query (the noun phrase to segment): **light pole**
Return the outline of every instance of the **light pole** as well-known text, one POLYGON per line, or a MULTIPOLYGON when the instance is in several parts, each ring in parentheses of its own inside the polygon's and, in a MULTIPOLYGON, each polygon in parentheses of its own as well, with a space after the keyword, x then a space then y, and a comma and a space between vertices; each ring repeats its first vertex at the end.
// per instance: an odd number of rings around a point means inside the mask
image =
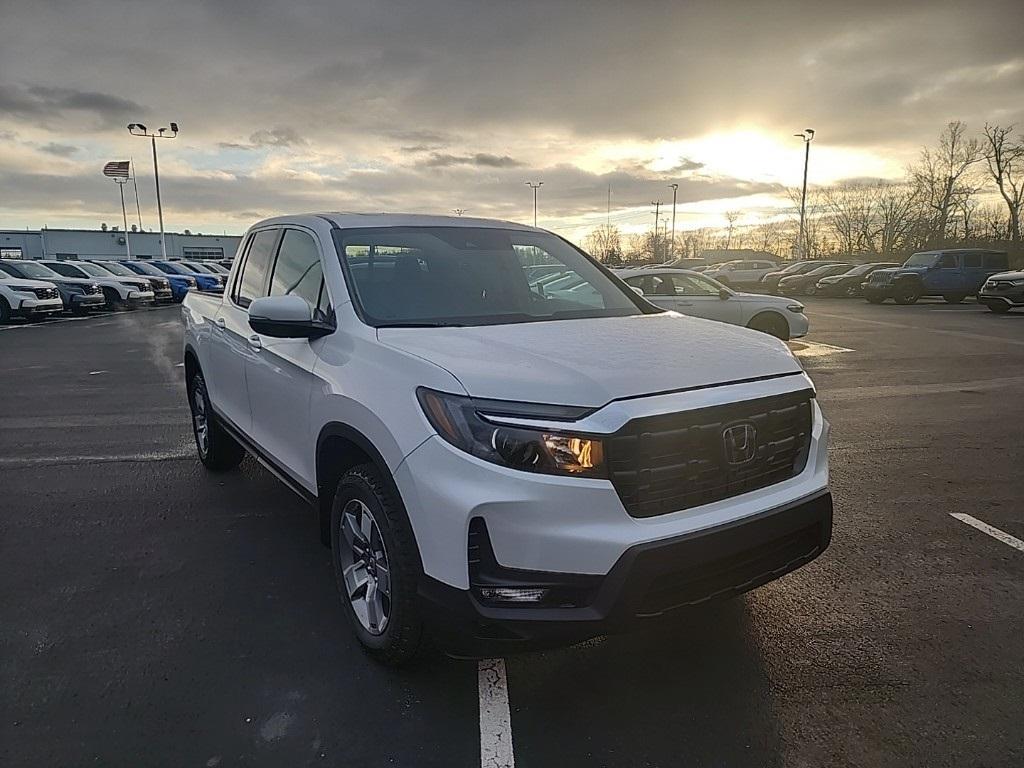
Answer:
POLYGON ((661 204, 660 200, 650 202, 654 207, 654 238, 652 246, 652 255, 655 260, 657 260, 659 245, 659 213, 661 204))
POLYGON ((800 215, 799 250, 799 255, 801 259, 806 256, 805 229, 806 198, 809 158, 810 143, 814 139, 815 131, 809 128, 800 133, 793 135, 802 139, 805 145, 805 160, 803 178, 800 215))
POLYGON ((169 123, 170 128, 163 127, 158 129, 156 133, 149 133, 144 124, 134 123, 127 125, 130 135, 151 138, 154 169, 154 173, 160 230, 160 240, 162 257, 165 261, 167 257, 162 210, 156 144, 156 138, 171 139, 176 138, 178 131, 177 122, 169 123))
POLYGON ((129 165, 130 161, 113 161, 106 164, 103 169, 103 174, 117 183, 119 187, 125 236, 126 252, 127 258, 131 261, 131 256, 129 234, 127 223, 126 210, 124 196, 124 186, 127 182, 129 177, 129 165))
POLYGON ((668 186, 673 190, 672 207, 672 221, 671 244, 670 249, 672 258, 675 258, 675 244, 676 222, 676 206, 678 183, 673 183, 668 186))
POLYGON ((524 183, 533 189, 533 209, 534 227, 538 226, 537 225, 538 195, 538 188, 543 185, 543 181, 535 183, 528 181, 524 183))

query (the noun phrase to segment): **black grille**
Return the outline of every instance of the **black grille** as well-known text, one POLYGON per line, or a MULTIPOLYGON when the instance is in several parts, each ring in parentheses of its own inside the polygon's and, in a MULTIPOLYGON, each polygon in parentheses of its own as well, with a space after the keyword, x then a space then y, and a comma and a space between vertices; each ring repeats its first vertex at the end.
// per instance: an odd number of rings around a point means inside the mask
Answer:
POLYGON ((97 285, 89 285, 84 288, 84 293, 88 295, 100 294, 102 291, 101 287, 97 285))
POLYGON ((650 517, 690 508, 752 491, 784 481, 800 473, 806 465, 812 422, 812 392, 804 391, 684 412, 634 419, 608 440, 608 462, 611 480, 629 514, 635 517, 650 517), (752 425, 755 431, 753 456, 742 463, 731 463, 727 457, 724 430, 733 425, 752 425))
POLYGON ((59 297, 59 291, 55 288, 34 288, 33 290, 38 299, 53 299, 59 297))

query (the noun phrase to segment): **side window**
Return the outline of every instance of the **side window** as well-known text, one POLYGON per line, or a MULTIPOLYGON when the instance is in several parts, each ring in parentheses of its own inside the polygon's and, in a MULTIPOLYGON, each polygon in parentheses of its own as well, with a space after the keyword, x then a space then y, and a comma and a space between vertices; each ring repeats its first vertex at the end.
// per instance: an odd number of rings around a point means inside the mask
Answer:
POLYGON ((982 254, 978 253, 969 253, 964 255, 964 267, 970 269, 978 269, 982 267, 982 254))
POLYGON ((1008 270, 1009 268, 1008 256, 1004 253, 988 253, 984 255, 984 266, 989 269, 1008 270))
POLYGON ((691 296, 718 296, 719 290, 713 284, 700 278, 686 275, 675 275, 670 278, 675 285, 675 292, 678 295, 691 296))
POLYGON ((942 254, 938 262, 939 268, 946 269, 954 269, 957 267, 955 254, 942 254))
POLYGON ((253 299, 258 298, 265 295, 264 287, 279 234, 279 230, 265 230, 259 232, 254 236, 247 255, 233 299, 240 306, 247 308, 253 299))
POLYGON ((286 229, 281 242, 270 283, 269 295, 296 295, 302 297, 314 308, 318 308, 321 302, 321 291, 323 283, 322 267, 318 247, 312 236, 299 230, 286 229))

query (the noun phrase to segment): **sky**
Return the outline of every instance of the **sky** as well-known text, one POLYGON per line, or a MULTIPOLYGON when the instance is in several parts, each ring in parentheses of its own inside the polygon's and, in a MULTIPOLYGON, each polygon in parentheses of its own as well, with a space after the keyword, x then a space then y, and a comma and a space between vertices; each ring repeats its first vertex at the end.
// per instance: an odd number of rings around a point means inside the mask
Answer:
POLYGON ((803 172, 803 143, 791 134, 814 127, 810 172, 812 185, 856 178, 899 178, 922 144, 933 142, 945 123, 959 118, 978 131, 986 121, 1024 124, 1024 2, 847 2, 661 2, 437 0, 402 2, 226 0, 222 2, 118 0, 0 0, 0 228, 88 226, 121 221, 116 186, 100 174, 105 161, 135 158, 145 229, 157 227, 149 141, 128 135, 129 121, 155 128, 178 122, 179 137, 158 142, 166 229, 239 233, 264 216, 315 210, 452 212, 530 222, 533 197, 526 181, 539 181, 539 224, 575 238, 609 218, 628 232, 651 227, 654 199, 669 207, 678 182, 678 228, 724 225, 724 211, 742 210, 744 224, 776 215, 803 172))

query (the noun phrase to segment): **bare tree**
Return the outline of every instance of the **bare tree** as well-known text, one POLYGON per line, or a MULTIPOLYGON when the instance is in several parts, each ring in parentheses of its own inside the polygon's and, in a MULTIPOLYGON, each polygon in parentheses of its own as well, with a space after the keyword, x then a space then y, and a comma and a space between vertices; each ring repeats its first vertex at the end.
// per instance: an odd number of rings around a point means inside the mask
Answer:
POLYGON ((1021 241, 1021 213, 1024 206, 1024 143, 1013 136, 1014 126, 1002 126, 986 124, 984 130, 985 142, 984 155, 989 173, 992 177, 1007 207, 1009 219, 1009 236, 1012 241, 1021 241))
POLYGON ((858 253, 870 249, 875 220, 875 197, 872 185, 861 182, 850 182, 821 189, 824 222, 841 253, 848 255, 858 253))
POLYGON ((967 137, 967 125, 960 121, 953 121, 948 124, 940 136, 937 146, 923 148, 916 164, 910 166, 909 173, 922 198, 930 208, 932 216, 929 240, 941 242, 947 239, 950 219, 957 207, 979 190, 969 175, 973 168, 983 157, 981 143, 976 139, 967 137))
POLYGON ((913 248, 913 235, 920 222, 920 200, 914 187, 910 184, 879 182, 874 187, 875 227, 871 241, 873 251, 887 257, 895 253, 913 248))
POLYGON ((594 228, 586 237, 584 243, 585 250, 602 262, 609 264, 617 264, 622 262, 622 250, 621 233, 616 225, 605 224, 594 228))
POLYGON ((723 213, 727 223, 727 237, 725 245, 726 250, 730 249, 732 246, 733 235, 736 223, 740 219, 742 215, 740 211, 733 210, 723 213))
POLYGON ((769 220, 757 224, 751 231, 752 244, 755 249, 781 256, 784 250, 783 242, 787 235, 787 222, 776 220, 769 220))

